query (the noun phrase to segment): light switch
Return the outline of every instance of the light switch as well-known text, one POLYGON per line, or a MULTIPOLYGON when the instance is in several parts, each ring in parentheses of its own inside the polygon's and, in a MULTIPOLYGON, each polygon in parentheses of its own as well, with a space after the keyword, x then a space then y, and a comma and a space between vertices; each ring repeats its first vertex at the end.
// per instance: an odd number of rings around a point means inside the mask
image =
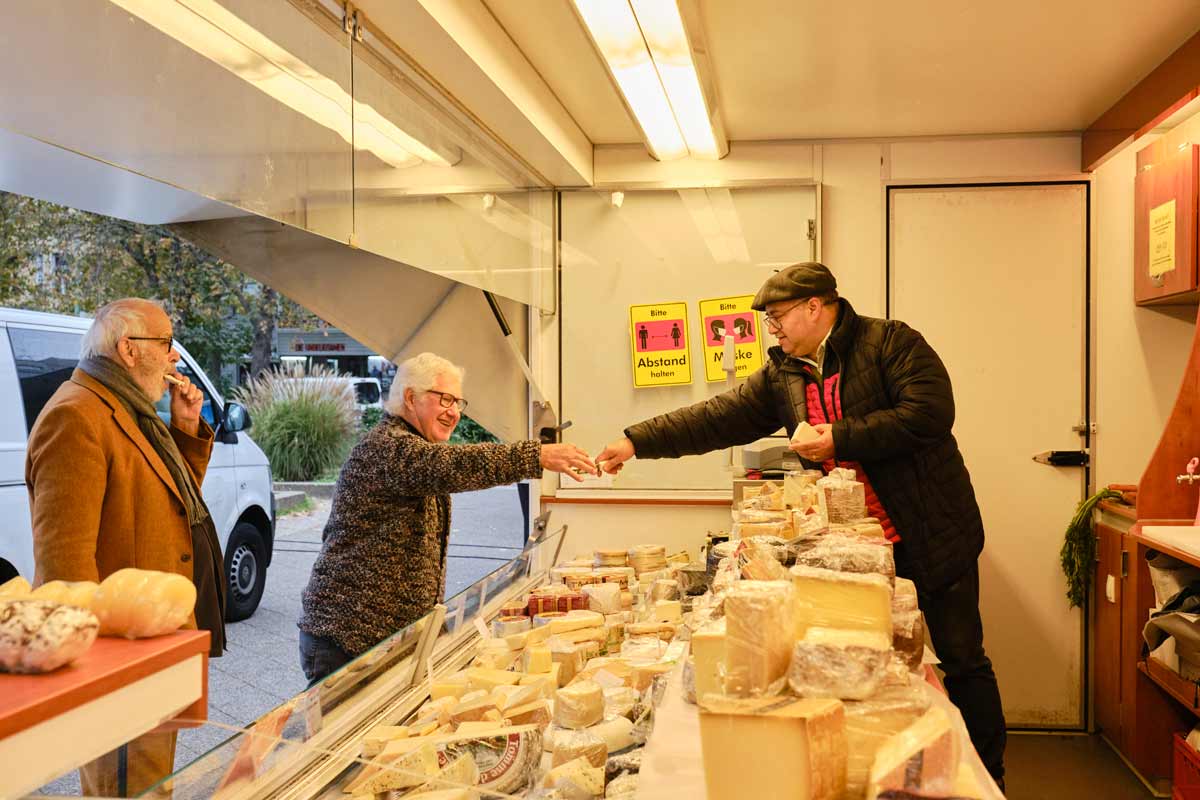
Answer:
POLYGON ((1114 604, 1116 602, 1115 593, 1115 585, 1116 587, 1115 577, 1111 574, 1107 575, 1105 592, 1107 601, 1114 604))

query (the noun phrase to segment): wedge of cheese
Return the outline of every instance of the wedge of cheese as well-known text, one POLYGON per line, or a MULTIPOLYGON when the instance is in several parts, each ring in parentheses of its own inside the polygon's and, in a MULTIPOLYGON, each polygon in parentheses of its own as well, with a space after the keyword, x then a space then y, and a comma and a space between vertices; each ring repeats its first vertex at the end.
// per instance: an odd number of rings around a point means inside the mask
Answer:
POLYGON ((867 796, 873 800, 888 790, 901 790, 921 796, 947 796, 953 793, 958 775, 960 756, 960 746, 946 714, 939 707, 930 709, 909 727, 888 739, 879 747, 869 776, 867 796))
POLYGON ((734 584, 725 594, 726 652, 724 679, 724 693, 738 697, 753 697, 765 694, 786 675, 796 634, 795 604, 792 585, 786 581, 761 581, 743 580, 734 584))
POLYGON ((891 585, 883 575, 847 573, 825 569, 797 565, 790 569, 798 630, 801 635, 810 627, 840 628, 880 632, 892 636, 891 606, 891 585))
POLYGON ((801 699, 781 697, 745 699, 709 697, 709 703, 700 710, 701 738, 708 800, 742 800, 746 798, 788 798, 792 800, 833 800, 841 797, 846 785, 847 744, 842 702, 831 699, 801 699))

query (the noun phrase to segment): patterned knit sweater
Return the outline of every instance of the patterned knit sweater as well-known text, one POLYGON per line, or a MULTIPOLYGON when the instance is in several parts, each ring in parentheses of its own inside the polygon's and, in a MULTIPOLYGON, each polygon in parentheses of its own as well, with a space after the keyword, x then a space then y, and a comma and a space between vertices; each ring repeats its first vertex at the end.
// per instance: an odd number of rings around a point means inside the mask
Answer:
POLYGON ((297 626, 311 635, 331 638, 350 655, 357 655, 421 618, 443 599, 452 492, 478 490, 541 476, 539 442, 530 440, 511 444, 452 445, 429 442, 403 419, 386 413, 381 422, 364 436, 345 463, 337 483, 330 516, 323 533, 323 545, 302 598, 303 611, 297 626))

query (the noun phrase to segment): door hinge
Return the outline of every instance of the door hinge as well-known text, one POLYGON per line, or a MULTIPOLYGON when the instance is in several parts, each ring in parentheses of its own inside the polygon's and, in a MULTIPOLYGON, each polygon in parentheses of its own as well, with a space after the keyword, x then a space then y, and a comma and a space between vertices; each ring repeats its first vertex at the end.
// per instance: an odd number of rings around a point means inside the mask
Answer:
POLYGON ((362 42, 363 38, 362 24, 360 17, 360 12, 354 7, 352 3, 346 2, 342 21, 343 31, 348 34, 351 34, 355 41, 362 42))
POLYGON ((1083 435, 1095 435, 1098 431, 1097 425, 1094 421, 1089 423, 1082 423, 1072 426, 1071 430, 1082 436, 1083 435))

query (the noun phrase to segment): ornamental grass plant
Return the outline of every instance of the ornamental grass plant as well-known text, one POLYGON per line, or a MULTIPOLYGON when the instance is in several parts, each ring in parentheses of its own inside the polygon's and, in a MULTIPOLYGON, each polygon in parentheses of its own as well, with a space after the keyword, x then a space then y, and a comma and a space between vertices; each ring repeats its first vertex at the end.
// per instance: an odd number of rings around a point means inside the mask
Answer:
POLYGON ((319 366, 306 373, 302 365, 278 367, 266 372, 236 390, 237 399, 252 413, 254 439, 266 453, 275 479, 285 481, 312 481, 343 463, 355 441, 361 424, 353 385, 332 370, 319 366))

